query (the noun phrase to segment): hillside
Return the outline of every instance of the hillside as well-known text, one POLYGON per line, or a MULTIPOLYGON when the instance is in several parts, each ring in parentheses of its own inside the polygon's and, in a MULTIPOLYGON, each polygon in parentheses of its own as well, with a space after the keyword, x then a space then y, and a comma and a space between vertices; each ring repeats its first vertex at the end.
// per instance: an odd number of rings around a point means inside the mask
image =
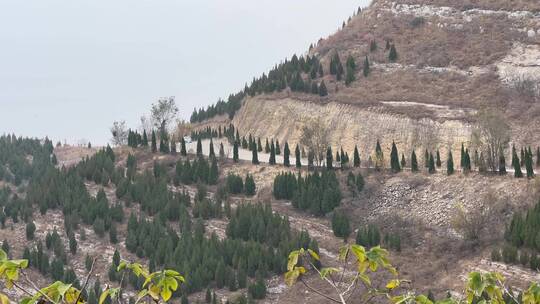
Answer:
MULTIPOLYGON (((307 87, 324 80, 329 94, 323 97, 286 88, 280 92, 265 90, 247 93, 232 122, 242 133, 264 138, 274 138, 296 145, 303 123, 320 116, 332 131, 331 144, 335 147, 343 146, 346 151, 351 151, 356 143, 364 151, 370 151, 378 138, 388 149, 392 140, 408 152, 412 147, 445 150, 452 146, 455 155, 462 143, 473 145, 471 137, 477 111, 484 108, 501 110, 511 128, 511 141, 518 146, 540 144, 540 137, 533 130, 540 126, 540 64, 540 21, 539 4, 535 1, 513 1, 511 6, 506 1, 397 1, 377 0, 369 7, 351 17, 338 32, 318 42, 307 54, 307 58, 316 58, 323 70, 323 75, 310 76, 309 71, 301 74, 307 87), (340 82, 330 72, 331 61, 337 53, 345 70, 345 62, 351 56, 356 63, 355 80, 346 85, 344 73, 340 82), (388 45, 394 45, 397 52, 397 60, 390 61, 388 45), (371 64, 368 76, 363 76, 363 66, 366 56, 371 64)), ((224 116, 219 123, 226 124, 230 121, 224 116)))
POLYGON ((292 56, 230 97, 207 108, 195 110, 189 124, 179 120, 174 97, 158 99, 138 129, 116 121, 110 130, 112 147, 54 145, 51 140, 0 134, 0 303, 130 304, 134 303, 283 304, 476 303, 540 304, 540 119, 540 2, 536 0, 376 0, 367 8, 356 11, 338 32, 313 44, 305 54, 292 56), (53 301, 62 291, 66 298, 53 301))

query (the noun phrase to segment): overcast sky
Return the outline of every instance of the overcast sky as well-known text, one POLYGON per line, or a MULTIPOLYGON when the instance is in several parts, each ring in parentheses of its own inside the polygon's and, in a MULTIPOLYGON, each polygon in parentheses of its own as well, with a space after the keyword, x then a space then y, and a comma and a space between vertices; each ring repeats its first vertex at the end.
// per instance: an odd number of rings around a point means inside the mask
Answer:
POLYGON ((148 112, 151 104, 160 96, 175 96, 183 118, 188 119, 194 107, 205 106, 242 88, 246 82, 266 71, 281 60, 295 53, 304 53, 310 44, 332 33, 360 6, 366 6, 369 0, 163 0, 76 0, 0 0, 0 133, 14 132, 19 135, 42 137, 46 135, 54 139, 74 143, 83 138, 98 144, 106 143, 110 136, 108 129, 114 120, 126 120, 131 127, 137 127, 140 116, 148 112))

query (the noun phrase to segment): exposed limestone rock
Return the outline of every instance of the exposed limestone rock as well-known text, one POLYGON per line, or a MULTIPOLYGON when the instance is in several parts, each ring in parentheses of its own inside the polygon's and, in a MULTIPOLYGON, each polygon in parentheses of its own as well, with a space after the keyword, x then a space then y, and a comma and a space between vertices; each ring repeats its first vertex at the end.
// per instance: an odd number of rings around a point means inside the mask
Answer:
MULTIPOLYGON (((233 123, 239 130, 241 134, 251 134, 257 137, 266 138, 277 138, 282 142, 287 141, 294 147, 300 138, 302 127, 310 120, 319 117, 330 127, 330 142, 334 148, 342 146, 350 155, 357 144, 364 159, 372 152, 378 139, 382 142, 383 148, 389 149, 393 140, 408 157, 412 147, 421 148, 431 148, 440 147, 441 153, 445 154, 448 147, 452 147, 454 155, 458 155, 461 143, 470 141, 471 126, 461 121, 448 119, 441 122, 426 118, 417 120, 400 115, 395 115, 383 112, 379 107, 362 108, 351 105, 332 102, 325 104, 320 104, 288 98, 277 100, 266 100, 262 97, 248 98, 240 111, 236 114, 233 123)), ((448 115, 449 107, 432 107, 433 111, 444 117, 448 115)), ((417 103, 409 106, 419 106, 417 103)))
POLYGON ((506 83, 510 83, 516 80, 523 79, 521 78, 540 80, 540 46, 534 45, 515 44, 512 50, 502 61, 497 64, 498 73, 502 81, 506 83))

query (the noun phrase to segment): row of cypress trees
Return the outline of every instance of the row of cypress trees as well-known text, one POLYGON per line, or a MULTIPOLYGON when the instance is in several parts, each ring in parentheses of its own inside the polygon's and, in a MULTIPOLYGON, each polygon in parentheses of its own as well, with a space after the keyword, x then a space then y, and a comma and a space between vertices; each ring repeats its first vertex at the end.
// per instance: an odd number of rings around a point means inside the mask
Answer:
MULTIPOLYGON (((245 136, 241 138, 236 130, 236 140, 234 136, 233 159, 236 163, 239 159, 238 154, 239 147, 252 151, 252 164, 260 164, 258 153, 263 151, 270 154, 268 163, 271 165, 276 165, 276 155, 282 154, 278 140, 266 141, 263 148, 260 138, 256 138, 249 135, 247 140, 245 136)), ((522 169, 524 167, 528 178, 535 177, 534 166, 540 166, 540 146, 536 151, 536 163, 534 162, 532 148, 521 148, 521 158, 517 153, 515 146, 512 149, 512 166, 514 170, 514 176, 519 178, 524 176, 522 169)), ((485 158, 482 152, 475 151, 472 158, 471 153, 462 143, 460 159, 460 165, 462 172, 467 173, 472 171, 473 163, 480 173, 487 173, 488 169, 485 158)), ((326 169, 334 169, 334 161, 338 163, 341 168, 345 168, 350 162, 348 153, 344 152, 342 148, 334 155, 331 147, 328 147, 326 154, 326 169)), ((431 174, 436 173, 437 168, 441 168, 443 162, 439 151, 431 152, 426 149, 424 153, 424 166, 427 172, 431 174)), ((407 161, 404 154, 399 155, 395 142, 393 141, 390 154, 390 168, 393 173, 401 172, 403 168, 407 166, 407 161)), ((374 156, 374 160, 370 155, 368 159, 368 168, 373 164, 375 169, 379 171, 385 167, 384 160, 384 155, 379 141, 377 141, 374 156)), ((455 166, 452 151, 449 150, 446 162, 446 172, 449 176, 455 173, 455 166)), ((418 158, 414 149, 409 159, 410 162, 409 166, 412 172, 420 172, 418 158)), ((291 166, 290 158, 291 152, 287 141, 283 151, 283 165, 287 167, 291 166)), ((498 174, 503 175, 507 173, 504 153, 500 153, 498 169, 498 174)), ((353 152, 353 167, 360 167, 361 163, 360 154, 356 145, 353 152)), ((299 145, 296 145, 295 151, 296 167, 301 168, 301 158, 302 154, 299 145)), ((308 154, 308 166, 313 168, 313 157, 308 154)), ((197 149, 198 153, 202 153, 202 147, 197 149)), ((213 150, 212 142, 209 150, 213 150)), ((211 135, 213 131, 209 131, 211 135)))

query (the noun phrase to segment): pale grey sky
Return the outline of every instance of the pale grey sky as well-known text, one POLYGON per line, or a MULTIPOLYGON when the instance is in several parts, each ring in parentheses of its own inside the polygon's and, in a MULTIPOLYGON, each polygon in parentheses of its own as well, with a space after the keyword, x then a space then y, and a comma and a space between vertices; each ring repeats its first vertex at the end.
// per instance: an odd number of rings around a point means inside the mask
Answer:
POLYGON ((73 143, 82 138, 101 144, 106 143, 110 136, 108 129, 114 120, 126 120, 130 126, 137 127, 139 117, 148 111, 152 102, 161 96, 175 96, 183 118, 188 119, 194 107, 205 106, 242 88, 245 84, 288 56, 305 52, 310 44, 332 33, 360 6, 365 7, 370 0, 117 0, 46 0, 0 0, 0 134, 14 132, 20 135, 41 137, 47 135, 54 139, 73 143))

